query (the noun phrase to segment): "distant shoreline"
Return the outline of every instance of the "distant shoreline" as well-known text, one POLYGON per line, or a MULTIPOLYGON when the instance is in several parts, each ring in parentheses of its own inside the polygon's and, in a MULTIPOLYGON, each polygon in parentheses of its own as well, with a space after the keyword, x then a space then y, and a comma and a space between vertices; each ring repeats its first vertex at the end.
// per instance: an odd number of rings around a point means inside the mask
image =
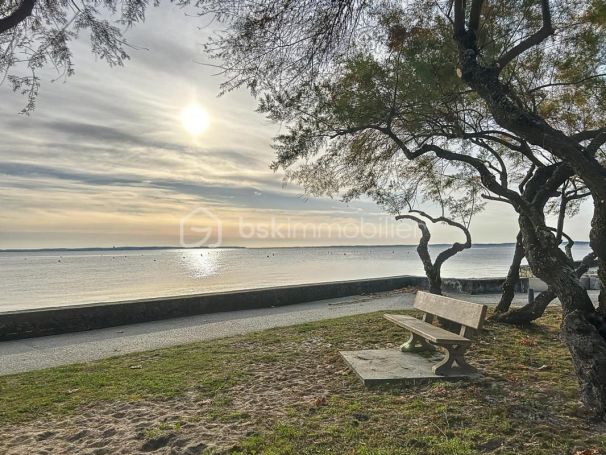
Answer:
POLYGON ((179 250, 194 249, 192 250, 201 249, 246 249, 246 247, 236 246, 230 246, 210 248, 202 246, 200 247, 191 247, 187 248, 185 247, 163 246, 143 246, 141 247, 127 246, 121 247, 88 247, 66 248, 49 248, 27 249, 0 249, 0 253, 39 252, 83 252, 102 251, 106 252, 115 251, 131 251, 154 250, 179 250))
MULTIPOLYGON (((308 246, 278 246, 258 247, 230 246, 214 247, 212 248, 203 246, 197 247, 161 246, 147 246, 93 247, 61 248, 44 248, 22 249, 0 249, 0 253, 24 253, 47 252, 100 252, 123 251, 148 251, 179 250, 190 250, 206 249, 210 250, 231 249, 248 249, 252 250, 267 249, 293 249, 346 248, 379 248, 412 247, 418 244, 378 244, 376 245, 330 245, 308 246)), ((474 243, 472 247, 510 247, 516 244, 510 242, 503 243, 474 243)), ((431 244, 436 247, 450 245, 442 243, 431 244)), ((575 241, 576 244, 589 244, 589 241, 575 241)))

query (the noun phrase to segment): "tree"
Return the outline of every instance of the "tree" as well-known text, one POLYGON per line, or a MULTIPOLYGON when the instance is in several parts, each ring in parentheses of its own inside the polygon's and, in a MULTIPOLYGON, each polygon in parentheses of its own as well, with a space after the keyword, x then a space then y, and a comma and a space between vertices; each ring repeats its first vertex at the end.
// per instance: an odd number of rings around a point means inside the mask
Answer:
POLYGON ((501 298, 495 309, 495 314, 501 314, 508 311, 515 296, 515 291, 517 286, 520 281, 520 276, 521 264, 524 258, 524 254, 523 239, 521 231, 516 235, 516 242, 514 248, 514 252, 511 264, 504 282, 502 286, 502 291, 501 298))
MULTIPOLYGON (((442 295, 442 268, 445 262, 460 252, 471 247, 472 241, 469 228, 473 216, 484 208, 485 203, 478 199, 482 188, 480 182, 464 168, 453 166, 447 161, 429 157, 412 161, 399 161, 386 164, 381 160, 373 160, 369 154, 378 146, 374 142, 360 141, 352 144, 350 152, 337 155, 302 165, 295 170, 287 172, 287 178, 303 185, 307 192, 312 195, 341 196, 342 201, 347 202, 363 196, 370 197, 398 220, 411 220, 416 222, 421 234, 417 248, 417 253, 422 263, 431 293, 442 295), (431 234, 427 221, 446 224, 461 231, 466 239, 463 243, 455 242, 432 259, 429 249, 431 234), (436 205, 440 210, 440 216, 434 217, 417 207, 425 204, 436 205), (362 154, 366 159, 360 160, 357 154, 362 154)), ((454 325, 445 319, 437 318, 443 327, 455 330, 454 325)))
MULTIPOLYGON (((391 172, 387 171, 367 173, 368 167, 364 161, 357 160, 341 164, 340 172, 329 172, 331 181, 338 181, 346 171, 356 166, 362 166, 357 170, 354 188, 363 188, 366 194, 390 213, 395 215, 396 220, 413 220, 422 234, 417 247, 417 253, 422 263, 428 281, 430 293, 442 295, 442 267, 447 260, 472 246, 470 227, 473 216, 484 209, 485 203, 480 199, 481 185, 477 178, 469 174, 466 170, 451 166, 449 162, 437 159, 425 159, 399 166, 391 172), (465 239, 463 243, 454 241, 451 246, 443 250, 433 259, 429 250, 431 233, 426 221, 436 224, 441 223, 457 229, 462 233, 465 239), (425 204, 435 205, 441 211, 439 216, 432 216, 416 207, 425 204)), ((308 179, 298 181, 305 186, 308 179)), ((326 165, 320 169, 327 170, 326 165)), ((352 197, 351 190, 348 199, 352 197)))
POLYGON ((422 211, 411 209, 410 213, 396 216, 396 220, 409 219, 415 221, 422 234, 417 248, 417 252, 422 262, 429 284, 429 291, 434 294, 442 295, 442 284, 441 271, 442 267, 446 261, 458 253, 472 246, 472 240, 468 225, 467 226, 443 215, 438 217, 433 217, 422 211), (465 243, 455 242, 448 248, 440 252, 433 261, 429 250, 429 244, 431 237, 431 233, 425 220, 416 215, 419 215, 429 220, 433 223, 443 223, 457 228, 463 232, 465 236, 465 243))
MULTIPOLYGON (((547 307, 557 296, 554 290, 550 286, 548 289, 540 293, 534 300, 523 307, 497 312, 492 316, 493 321, 519 325, 526 325, 541 317, 544 313, 547 307)), ((589 252, 582 260, 575 270, 577 277, 581 277, 595 262, 596 257, 594 252, 589 252)))
POLYGON ((429 158, 412 161, 401 161, 385 166, 383 161, 374 161, 374 167, 365 147, 375 148, 377 144, 361 141, 352 147, 352 153, 336 155, 300 166, 294 171, 287 172, 287 178, 301 184, 309 194, 317 196, 323 195, 338 196, 345 202, 367 195, 398 220, 411 220, 416 222, 421 234, 417 248, 417 252, 423 265, 431 293, 442 295, 441 269, 446 261, 472 245, 470 226, 473 216, 484 209, 485 203, 480 198, 482 187, 478 179, 465 169, 440 159, 429 158), (455 242, 432 259, 429 249, 431 233, 426 221, 436 224, 442 223, 460 230, 466 240, 462 243, 455 242), (441 212, 436 218, 418 208, 424 205, 436 206, 441 212), (356 157, 357 152, 367 156, 363 161, 356 157))
MULTIPOLYGON (((38 73, 45 65, 56 68, 58 78, 71 76, 74 72, 74 64, 70 48, 71 42, 83 32, 89 32, 91 52, 112 66, 121 65, 129 58, 127 51, 129 47, 119 26, 128 27, 144 20, 146 8, 150 2, 139 0, 81 0, 77 1, 57 0, 7 0, 0 3, 0 70, 3 74, 2 82, 7 81, 13 90, 26 96, 27 102, 23 112, 27 113, 34 109, 40 83, 38 73), (112 23, 106 18, 111 15, 115 16, 112 23)), ((153 0, 153 4, 157 6, 160 0, 153 0)))
MULTIPOLYGON (((520 279, 520 266, 524 256, 521 233, 518 233, 513 259, 508 274, 504 283, 502 297, 496 308, 492 319, 499 322, 518 324, 523 325, 528 324, 542 316, 547 307, 557 296, 552 288, 541 293, 531 302, 519 309, 510 309, 514 294, 514 290, 520 279)), ((567 216, 572 217, 578 213, 581 201, 589 195, 585 188, 573 179, 563 184, 558 198, 551 200, 547 212, 558 216, 557 221, 557 227, 552 229, 559 240, 566 238, 567 242, 565 247, 565 251, 570 260, 574 261, 572 249, 575 242, 564 232, 564 223, 567 216)), ((591 252, 582 259, 575 272, 579 278, 595 263, 595 253, 591 252)))
POLYGON ((582 402, 600 417, 606 416, 606 338, 603 330, 606 311, 606 293, 600 294, 600 308, 597 312, 585 290, 581 287, 572 262, 559 248, 560 243, 545 221, 546 203, 574 175, 587 187, 595 206, 590 237, 591 246, 599 261, 599 276, 606 283, 606 175, 604 144, 606 140, 606 81, 602 72, 606 50, 605 6, 603 0, 588 1, 464 0, 445 1, 425 0, 404 5, 396 1, 330 0, 273 1, 209 0, 200 2, 201 11, 218 11, 227 25, 226 32, 208 45, 208 51, 221 60, 227 79, 225 90, 245 85, 258 97, 260 110, 289 129, 276 140, 277 157, 274 167, 291 167, 302 161, 346 155, 369 165, 393 163, 395 158, 413 161, 428 156, 455 163, 475 173, 486 191, 485 197, 511 205, 517 214, 525 254, 534 274, 550 286, 563 304, 562 337, 570 352, 580 385, 582 402))

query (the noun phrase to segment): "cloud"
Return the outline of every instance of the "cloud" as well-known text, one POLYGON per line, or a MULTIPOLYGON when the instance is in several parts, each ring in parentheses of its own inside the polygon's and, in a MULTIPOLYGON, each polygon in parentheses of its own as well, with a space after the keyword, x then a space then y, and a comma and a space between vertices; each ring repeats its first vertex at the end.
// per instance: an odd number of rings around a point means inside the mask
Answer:
MULTIPOLYGON (((106 141, 111 143, 141 145, 151 145, 150 142, 134 134, 128 133, 120 129, 101 125, 97 125, 70 121, 64 121, 56 120, 42 123, 41 127, 47 130, 62 133, 74 139, 80 139, 102 141, 106 141)), ((163 148, 171 147, 171 144, 162 144, 163 148)))
MULTIPOLYGON (((3 102, 0 106, 0 122, 4 128, 0 148, 0 209, 1 225, 0 248, 74 245, 132 244, 175 243, 179 218, 199 205, 209 206, 223 216, 234 218, 240 216, 261 220, 274 216, 318 223, 326 221, 339 222, 363 215, 380 219, 382 211, 367 200, 345 204, 325 198, 305 198, 297 185, 282 186, 282 174, 272 172, 268 166, 274 156, 270 139, 281 129, 254 111, 256 102, 244 91, 238 90, 217 98, 221 79, 202 54, 200 45, 215 29, 206 18, 188 17, 172 4, 149 9, 145 23, 128 31, 128 40, 135 46, 125 67, 111 68, 92 57, 85 37, 78 40, 73 47, 76 75, 64 82, 50 69, 41 73, 42 85, 36 111, 30 117, 17 115, 26 100, 1 85, 3 102), (210 128, 196 140, 188 136, 178 123, 181 109, 193 102, 200 103, 210 114, 210 128), (19 233, 36 232, 32 236, 19 233)), ((515 238, 513 219, 501 206, 491 205, 487 212, 474 221, 475 241, 510 241, 515 238)), ((433 237, 438 241, 447 240, 449 236, 438 231, 433 237)), ((580 239, 587 236, 580 228, 571 226, 580 239)), ((585 207, 583 217, 591 212, 585 207)))
MULTIPOLYGON (((43 191, 49 187, 56 188, 55 180, 71 182, 90 187, 115 187, 128 188, 142 192, 146 190, 161 190, 176 194, 193 196, 204 202, 223 205, 244 210, 260 209, 295 210, 320 210, 328 212, 334 212, 334 201, 329 199, 307 199, 298 194, 281 191, 263 190, 250 186, 230 186, 176 179, 155 179, 137 175, 116 173, 108 174, 94 173, 81 170, 62 169, 50 166, 29 163, 9 162, 0 162, 0 175, 21 179, 8 185, 2 186, 36 189, 43 191)), ((101 193, 104 188, 97 188, 101 193)))

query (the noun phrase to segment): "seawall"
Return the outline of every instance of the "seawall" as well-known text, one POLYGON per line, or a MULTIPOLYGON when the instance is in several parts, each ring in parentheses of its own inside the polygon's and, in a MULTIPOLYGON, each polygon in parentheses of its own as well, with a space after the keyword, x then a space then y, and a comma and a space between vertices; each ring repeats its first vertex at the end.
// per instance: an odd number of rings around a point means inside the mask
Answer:
MULTIPOLYGON (((407 287, 427 288, 426 277, 406 276, 391 277, 265 288, 138 300, 134 300, 36 309, 18 311, 0 312, 0 341, 42 336, 104 328, 137 323, 211 313, 282 306, 327 299, 389 291, 407 287)), ((444 291, 474 294, 481 293, 499 293, 504 278, 470 279, 451 279, 443 279, 444 291)), ((518 287, 518 292, 526 292, 528 285, 528 279, 522 279, 518 287)))

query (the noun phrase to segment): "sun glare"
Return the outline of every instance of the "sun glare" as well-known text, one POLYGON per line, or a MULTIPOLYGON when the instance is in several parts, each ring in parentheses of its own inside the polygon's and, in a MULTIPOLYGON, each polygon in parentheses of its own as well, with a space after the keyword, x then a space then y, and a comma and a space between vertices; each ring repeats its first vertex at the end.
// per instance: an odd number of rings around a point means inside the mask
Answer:
POLYGON ((192 104, 181 111, 181 121, 183 128, 193 136, 197 136, 205 131, 209 124, 209 118, 208 113, 197 104, 192 104))

